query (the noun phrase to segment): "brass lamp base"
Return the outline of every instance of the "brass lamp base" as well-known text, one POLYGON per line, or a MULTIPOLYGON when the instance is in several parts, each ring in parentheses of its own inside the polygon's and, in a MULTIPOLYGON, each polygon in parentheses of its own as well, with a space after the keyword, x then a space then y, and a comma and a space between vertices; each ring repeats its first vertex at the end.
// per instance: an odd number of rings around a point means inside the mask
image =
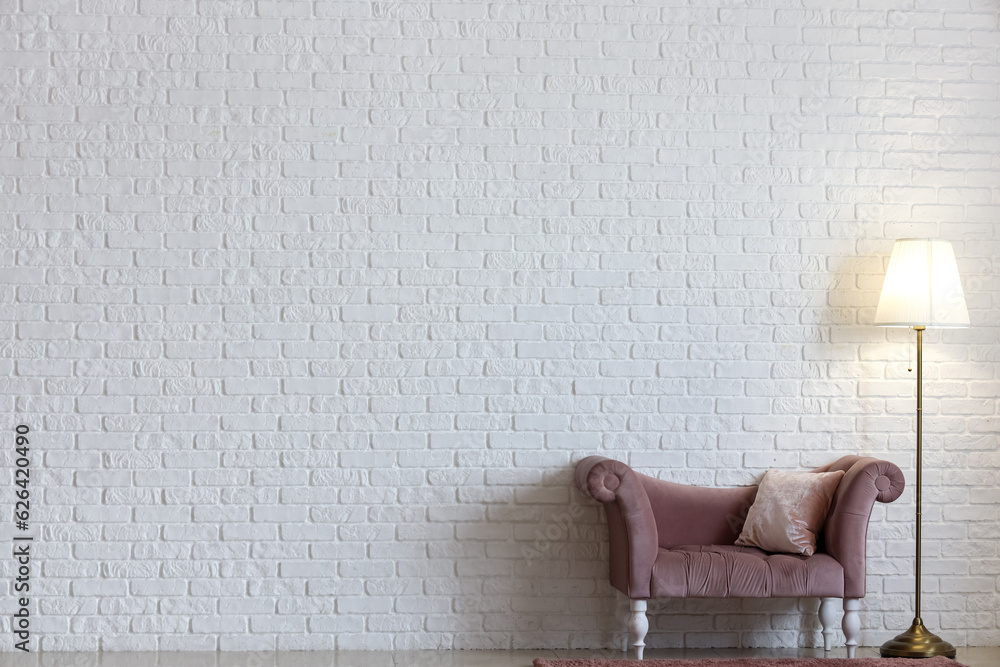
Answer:
POLYGON ((880 649, 881 657, 920 658, 929 658, 937 656, 944 656, 950 658, 955 658, 956 650, 954 646, 932 633, 924 626, 920 617, 916 617, 908 630, 883 644, 880 649))

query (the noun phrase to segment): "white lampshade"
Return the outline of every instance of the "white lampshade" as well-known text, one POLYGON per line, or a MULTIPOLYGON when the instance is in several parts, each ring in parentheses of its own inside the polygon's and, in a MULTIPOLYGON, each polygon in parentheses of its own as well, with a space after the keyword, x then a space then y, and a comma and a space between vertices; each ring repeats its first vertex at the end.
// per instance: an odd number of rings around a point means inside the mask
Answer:
POLYGON ((874 321, 875 326, 898 327, 911 326, 960 328, 969 326, 970 322, 955 256, 950 242, 938 239, 899 239, 894 244, 874 321))

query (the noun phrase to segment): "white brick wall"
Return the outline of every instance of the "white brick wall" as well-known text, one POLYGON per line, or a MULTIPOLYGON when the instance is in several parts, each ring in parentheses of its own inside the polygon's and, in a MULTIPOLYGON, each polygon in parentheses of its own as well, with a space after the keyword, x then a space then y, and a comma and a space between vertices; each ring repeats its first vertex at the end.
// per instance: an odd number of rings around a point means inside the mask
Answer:
MULTIPOLYGON (((671 480, 712 485, 746 484, 770 466, 801 469, 856 451, 891 458, 912 478, 914 377, 906 372, 906 334, 870 326, 892 239, 922 234, 954 240, 975 328, 927 335, 924 619, 954 644, 1000 644, 998 263, 1000 259, 1000 32, 995 1, 619 2, 605 4, 134 0, 0 0, 0 192, 3 461, 11 470, 13 425, 33 428, 33 516, 41 530, 34 566, 37 646, 48 650, 591 647, 612 645, 617 623, 599 509, 571 489, 572 462, 599 451, 671 480)), ((650 646, 816 645, 814 601, 701 601, 655 604, 650 646)), ((910 623, 913 490, 873 515, 862 642, 876 645, 910 623)), ((0 575, 9 587, 13 563, 3 558, 0 575)), ((0 495, 7 518, 13 503, 9 485, 0 495)), ((5 615, 0 648, 13 649, 5 615)))

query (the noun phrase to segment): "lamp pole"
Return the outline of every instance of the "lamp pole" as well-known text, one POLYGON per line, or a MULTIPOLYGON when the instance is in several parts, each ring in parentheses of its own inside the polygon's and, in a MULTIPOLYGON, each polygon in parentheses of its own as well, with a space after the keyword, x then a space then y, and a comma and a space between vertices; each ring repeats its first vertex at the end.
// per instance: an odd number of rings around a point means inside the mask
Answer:
POLYGON ((922 371, 922 338, 925 327, 918 325, 915 329, 917 338, 917 351, 916 436, 916 541, 915 580, 916 581, 915 596, 915 623, 921 623, 921 596, 922 580, 921 576, 922 514, 922 371))
POLYGON ((922 486, 922 338, 925 326, 913 326, 917 334, 917 401, 916 424, 916 506, 915 617, 909 629, 881 646, 880 653, 882 657, 923 658, 942 656, 953 658, 957 655, 955 647, 929 631, 924 625, 921 616, 921 566, 922 502, 921 496, 922 486))

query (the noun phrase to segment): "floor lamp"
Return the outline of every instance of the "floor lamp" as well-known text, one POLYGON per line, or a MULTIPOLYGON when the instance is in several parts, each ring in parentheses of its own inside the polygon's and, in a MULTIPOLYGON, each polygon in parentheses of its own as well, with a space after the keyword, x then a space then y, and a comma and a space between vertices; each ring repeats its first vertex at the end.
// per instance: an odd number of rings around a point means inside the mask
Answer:
POLYGON ((937 239, 901 239, 895 241, 875 317, 875 326, 913 328, 917 335, 916 482, 916 516, 915 617, 910 628, 881 646, 880 654, 884 657, 925 658, 937 656, 956 657, 956 648, 928 630, 921 619, 921 503, 922 477, 922 339, 924 330, 929 327, 961 328, 968 327, 970 323, 954 253, 950 242, 937 239))

